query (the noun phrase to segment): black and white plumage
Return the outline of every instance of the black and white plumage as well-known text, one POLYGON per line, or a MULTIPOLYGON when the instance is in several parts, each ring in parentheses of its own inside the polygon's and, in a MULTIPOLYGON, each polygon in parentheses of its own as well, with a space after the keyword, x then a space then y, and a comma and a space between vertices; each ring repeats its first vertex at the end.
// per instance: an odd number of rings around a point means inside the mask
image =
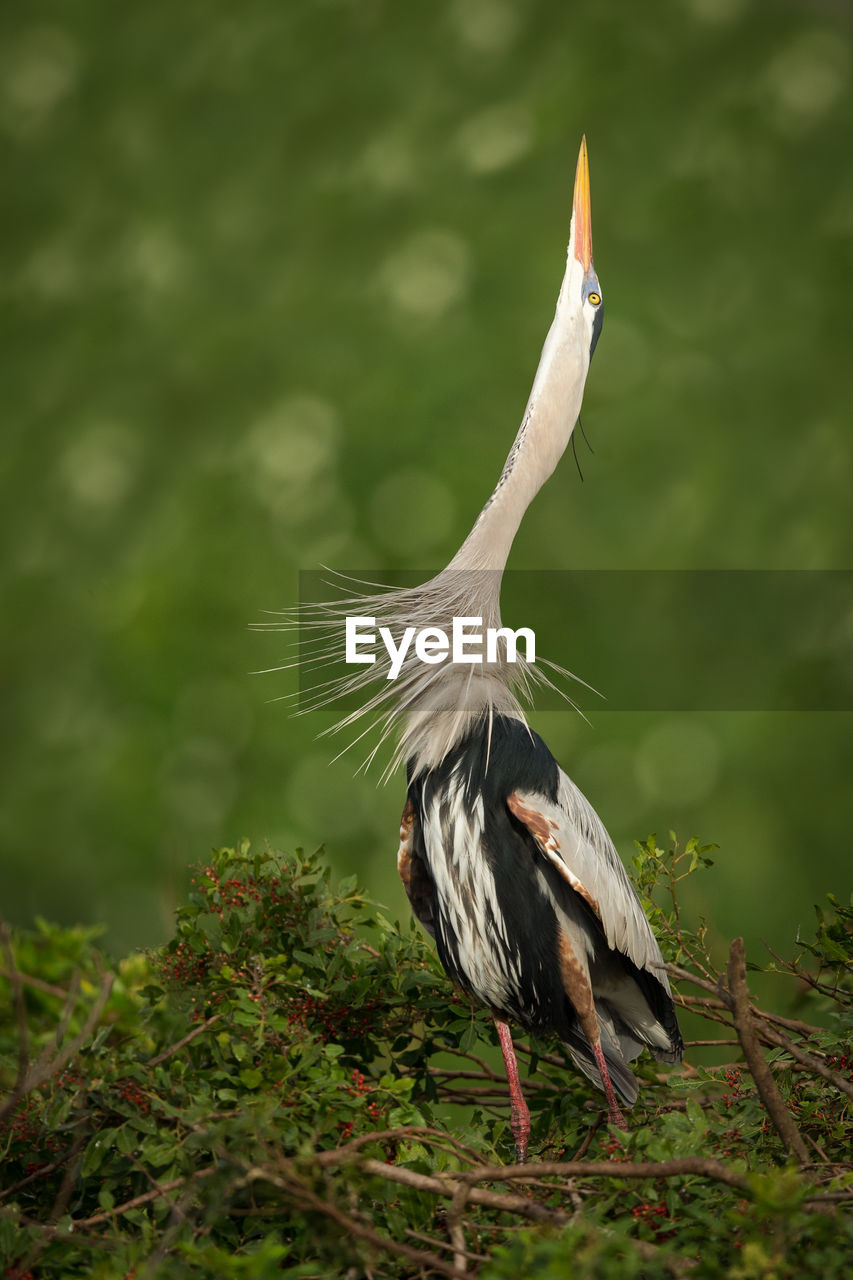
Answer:
POLYGON ((516 1022, 535 1034, 556 1036, 567 1046, 576 1065, 598 1086, 608 1091, 594 1052, 598 1043, 618 1099, 630 1106, 637 1098, 637 1084, 628 1065, 647 1046, 656 1059, 672 1063, 680 1058, 682 1043, 659 948, 628 876, 597 814, 560 767, 540 737, 515 718, 496 717, 488 734, 476 726, 434 770, 411 779, 402 823, 398 867, 415 914, 436 941, 440 960, 450 976, 502 1021, 516 1022))
MULTIPOLYGON (((445 970, 493 1013, 508 1073, 517 1156, 525 1160, 530 1122, 520 1085, 508 1022, 562 1039, 577 1066, 606 1094, 611 1122, 625 1126, 617 1098, 631 1106, 638 1092, 629 1064, 646 1046, 659 1061, 679 1061, 683 1048, 661 953, 635 893, 600 818, 526 723, 521 703, 537 682, 551 684, 541 665, 511 663, 504 647, 493 660, 476 665, 426 665, 410 652, 393 680, 383 658, 320 684, 305 710, 363 690, 364 702, 335 727, 349 729, 365 717, 398 744, 393 761, 407 764, 408 795, 402 818, 398 866, 415 914, 434 939, 445 970)), ((523 513, 563 456, 578 417, 592 353, 602 331, 602 289, 593 265, 588 162, 584 139, 577 164, 570 237, 563 282, 522 422, 497 483, 467 538, 446 569, 420 587, 355 596, 309 607, 298 615, 305 651, 315 639, 314 661, 319 670, 342 656, 343 619, 352 612, 370 616, 398 640, 407 627, 450 630, 453 617, 479 617, 484 628, 500 627, 500 581, 523 513)))

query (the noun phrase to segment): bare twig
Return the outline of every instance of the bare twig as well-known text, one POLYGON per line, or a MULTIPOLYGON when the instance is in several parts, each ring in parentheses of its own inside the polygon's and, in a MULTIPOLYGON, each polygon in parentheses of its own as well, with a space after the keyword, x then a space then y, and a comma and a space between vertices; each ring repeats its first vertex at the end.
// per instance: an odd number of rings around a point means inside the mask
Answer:
POLYGON ((118 1205, 83 1219, 75 1219, 72 1225, 75 1230, 87 1229, 110 1220, 131 1210, 139 1208, 164 1197, 175 1190, 181 1190, 190 1184, 204 1180, 218 1171, 219 1165, 212 1165, 199 1170, 188 1177, 180 1177, 160 1184, 150 1191, 140 1194, 118 1205))
POLYGON ((669 975, 683 981, 687 981, 710 993, 719 1002, 718 1007, 725 1008, 722 992, 722 976, 719 977, 717 983, 711 981, 673 964, 665 964, 665 970, 669 975))
MULTIPOLYGON (((8 968, 0 967, 0 978, 4 978, 14 984, 16 980, 24 985, 52 996, 65 1000, 68 994, 67 990, 21 971, 13 964, 8 968)), ((4 928, 0 922, 0 929, 4 928)))
MULTIPOLYGON (((520 1215, 536 1222, 546 1222, 555 1225, 565 1225, 570 1218, 564 1211, 550 1208, 524 1196, 471 1186, 468 1195, 468 1202, 520 1215)), ((408 1168, 387 1164, 371 1159, 365 1159, 360 1167, 366 1173, 447 1199, 451 1201, 457 1190, 459 1173, 445 1177, 422 1174, 408 1168)), ((483 1166, 487 1176, 495 1171, 483 1166)), ((476 1179, 480 1169, 474 1171, 476 1179)), ((498 1176, 505 1171, 499 1168, 498 1176)))
POLYGON ((747 1063, 762 1101, 786 1149, 802 1165, 809 1161, 808 1149, 779 1091, 771 1071, 760 1049, 756 1035, 746 982, 745 951, 742 938, 735 938, 731 944, 728 971, 728 978, 734 1024, 747 1063))
POLYGON ((516 1041, 514 1045, 517 1054, 525 1055, 531 1057, 535 1056, 541 1061, 560 1068, 567 1068, 569 1064, 567 1058, 563 1055, 551 1052, 539 1052, 534 1050, 533 1046, 527 1042, 521 1041, 516 1041))
POLYGON ((75 1135, 68 1151, 62 1180, 49 1216, 49 1222, 56 1223, 65 1213, 72 1194, 76 1173, 75 1162, 90 1133, 84 1128, 80 1128, 75 1135))
POLYGON ((592 1142, 595 1135, 602 1124, 604 1119, 604 1112, 600 1111, 590 1126, 585 1137, 577 1150, 572 1157, 573 1161, 579 1161, 584 1157, 592 1142))
POLYGON ((454 1178, 461 1177, 471 1181, 527 1181, 547 1176, 627 1179, 696 1176, 711 1179, 740 1190, 747 1189, 747 1178, 717 1159, 691 1156, 664 1161, 545 1161, 519 1165, 475 1167, 459 1174, 445 1175, 454 1178))
POLYGON ((454 1251, 453 1256, 453 1265, 460 1274, 465 1274, 467 1269, 465 1255, 466 1251, 464 1231, 462 1224, 462 1218, 470 1189, 469 1185, 463 1180, 458 1185, 450 1203, 447 1213, 448 1235, 454 1251))
POLYGON ((825 1034, 826 1029, 795 1019, 789 1018, 767 1011, 759 1009, 753 1006, 754 1012, 765 1021, 794 1031, 806 1037, 825 1034))
POLYGON ((334 1149, 316 1152, 313 1157, 317 1164, 324 1166, 337 1164, 354 1156, 363 1146, 375 1143, 389 1142, 414 1141, 427 1145, 433 1145, 446 1148, 450 1143, 456 1155, 470 1163, 476 1163, 480 1158, 480 1154, 445 1131, 425 1126, 402 1126, 393 1129, 379 1130, 361 1135, 334 1149))
MULTIPOLYGON (((80 1031, 63 1049, 52 1050, 48 1045, 33 1065, 28 1065, 23 1078, 19 1078, 0 1109, 0 1121, 16 1107, 21 1099, 51 1077, 60 1073, 68 1062, 77 1054, 97 1026, 113 985, 113 975, 107 973, 102 979, 100 990, 80 1031)), ((61 1044, 77 997, 73 982, 56 1035, 56 1045, 61 1044)))
POLYGON ((182 1195, 171 1202, 170 1223, 162 1233, 155 1248, 146 1260, 141 1275, 141 1280, 148 1276, 155 1275, 160 1265, 164 1261, 187 1218, 187 1212, 197 1193, 195 1183, 190 1183, 184 1190, 182 1195))
POLYGON ((160 1064, 183 1049, 192 1041, 221 1019, 222 1014, 214 1014, 195 1027, 191 1031, 170 1047, 149 1060, 146 1065, 152 1067, 160 1064))
POLYGON ((688 1040, 684 1042, 684 1048, 709 1047, 736 1047, 739 1043, 738 1039, 700 1039, 696 1040, 688 1040))
POLYGON ((462 1280, 464 1273, 457 1270, 455 1266, 446 1263, 435 1255, 382 1235, 343 1211, 336 1205, 320 1196, 301 1183, 288 1185, 285 1181, 261 1173, 265 1180, 290 1193, 293 1200, 302 1207, 317 1211, 338 1224, 346 1234, 364 1240, 376 1248, 407 1258, 411 1261, 447 1276, 452 1280, 462 1280))
POLYGON ((767 1027, 766 1034, 771 1043, 787 1052, 802 1066, 825 1079, 853 1099, 853 1085, 842 1075, 826 1065, 826 1063, 795 1044, 783 1032, 767 1027))
MULTIPOLYGON (((453 1250, 453 1245, 407 1227, 404 1233, 410 1238, 430 1245, 445 1252, 453 1250)), ((489 1256, 466 1249, 464 1253, 464 1259, 475 1262, 490 1262, 489 1256)))
POLYGON ((69 1147, 61 1156, 46 1164, 40 1165, 32 1172, 15 1183, 0 1189, 0 1201, 14 1195, 24 1187, 34 1182, 45 1178, 67 1163, 72 1153, 73 1148, 69 1147))

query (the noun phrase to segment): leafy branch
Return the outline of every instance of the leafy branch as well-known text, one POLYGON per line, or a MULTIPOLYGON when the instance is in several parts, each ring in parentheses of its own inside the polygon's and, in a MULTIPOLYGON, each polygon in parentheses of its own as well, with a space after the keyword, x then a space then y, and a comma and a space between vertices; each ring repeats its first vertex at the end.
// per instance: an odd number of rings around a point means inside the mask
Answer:
POLYGON ((760 1008, 749 996, 742 943, 735 939, 723 969, 708 952, 704 930, 687 931, 678 899, 680 882, 710 862, 697 842, 661 851, 652 839, 640 848, 636 870, 685 1011, 725 1034, 695 1038, 739 1049, 743 1059, 715 1068, 698 1060, 667 1073, 647 1064, 629 1135, 608 1129, 599 1101, 555 1045, 521 1041, 537 1158, 523 1167, 502 1162, 512 1149, 503 1077, 489 1019, 449 987, 432 951, 413 926, 396 927, 348 881, 334 891, 321 858, 223 850, 198 876, 167 948, 109 969, 86 934, 41 927, 36 935, 3 933, 6 1017, 0 1036, 0 1077, 7 1090, 1 1127, 0 1250, 9 1276, 145 1275, 147 1280, 280 1275, 481 1276, 486 1280, 535 1273, 558 1280, 568 1253, 580 1277, 720 1275, 842 1277, 853 1241, 849 1031, 849 970, 840 953, 851 937, 841 908, 819 920, 818 939, 772 969, 807 991, 810 1020, 760 1008))

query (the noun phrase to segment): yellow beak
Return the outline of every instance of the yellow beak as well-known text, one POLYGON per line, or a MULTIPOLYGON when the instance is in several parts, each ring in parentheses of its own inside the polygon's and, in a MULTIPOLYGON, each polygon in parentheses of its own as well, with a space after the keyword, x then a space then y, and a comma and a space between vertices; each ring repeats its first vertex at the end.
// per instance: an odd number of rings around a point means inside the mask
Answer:
POLYGON ((572 231, 575 257, 582 265, 585 272, 589 271, 592 260, 592 242, 589 167, 585 135, 582 140, 577 165, 573 201, 572 231))

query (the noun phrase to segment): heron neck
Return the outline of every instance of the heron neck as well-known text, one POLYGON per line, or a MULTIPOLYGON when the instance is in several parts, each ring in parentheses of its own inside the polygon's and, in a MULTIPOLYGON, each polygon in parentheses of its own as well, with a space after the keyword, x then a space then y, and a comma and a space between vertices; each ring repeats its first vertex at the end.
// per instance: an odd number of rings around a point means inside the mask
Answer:
POLYGON ((556 315, 545 342, 531 393, 522 422, 495 489, 480 513, 470 533, 448 568, 503 571, 514 539, 528 506, 555 469, 567 446, 579 414, 589 358, 575 326, 564 322, 561 317, 562 291, 556 315))

